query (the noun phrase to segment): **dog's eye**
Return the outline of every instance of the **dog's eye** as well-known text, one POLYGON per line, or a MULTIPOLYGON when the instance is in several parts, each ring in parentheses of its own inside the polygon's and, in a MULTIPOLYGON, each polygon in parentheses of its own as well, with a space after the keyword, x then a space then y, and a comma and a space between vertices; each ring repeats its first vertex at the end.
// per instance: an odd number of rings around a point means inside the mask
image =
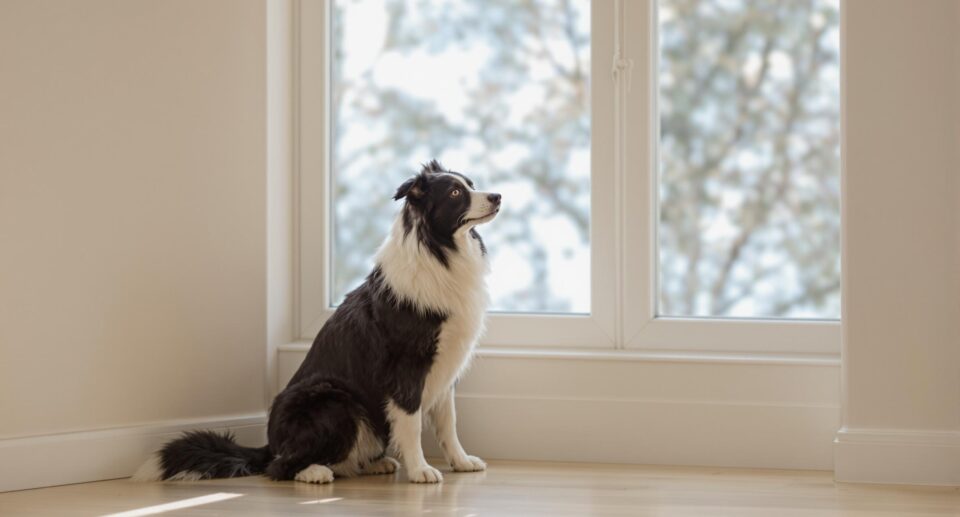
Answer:
POLYGON ((459 189, 455 189, 451 192, 450 196, 456 198, 454 197, 459 197, 461 194, 461 190, 459 189))

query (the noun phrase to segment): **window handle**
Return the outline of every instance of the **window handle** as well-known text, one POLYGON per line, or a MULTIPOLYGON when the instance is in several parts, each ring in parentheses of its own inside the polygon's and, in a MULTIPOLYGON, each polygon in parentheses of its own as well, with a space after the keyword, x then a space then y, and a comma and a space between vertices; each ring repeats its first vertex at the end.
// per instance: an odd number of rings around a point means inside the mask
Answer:
POLYGON ((614 55, 612 70, 614 81, 618 81, 621 76, 626 78, 626 90, 628 93, 631 89, 632 69, 634 65, 634 60, 622 57, 623 56, 618 53, 614 55))

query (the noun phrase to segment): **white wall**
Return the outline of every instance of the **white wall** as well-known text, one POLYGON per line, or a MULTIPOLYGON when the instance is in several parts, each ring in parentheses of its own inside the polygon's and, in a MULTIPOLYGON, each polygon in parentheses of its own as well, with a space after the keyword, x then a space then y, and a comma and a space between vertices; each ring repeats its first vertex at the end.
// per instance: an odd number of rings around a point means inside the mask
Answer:
POLYGON ((960 484, 960 308, 958 236, 960 209, 957 182, 960 171, 957 105, 960 97, 958 53, 960 49, 960 2, 949 0, 906 2, 899 0, 848 0, 845 13, 845 33, 846 117, 844 215, 844 273, 843 428, 838 436, 836 475, 841 480, 917 483, 960 484))
MULTIPOLYGON (((265 10, 263 1, 4 0, 0 5, 0 409, 0 439, 73 431, 132 426, 153 422, 205 421, 218 416, 258 414, 264 410, 266 310, 266 87, 265 10)), ((15 448, 31 442, 0 440, 0 458, 15 448)))

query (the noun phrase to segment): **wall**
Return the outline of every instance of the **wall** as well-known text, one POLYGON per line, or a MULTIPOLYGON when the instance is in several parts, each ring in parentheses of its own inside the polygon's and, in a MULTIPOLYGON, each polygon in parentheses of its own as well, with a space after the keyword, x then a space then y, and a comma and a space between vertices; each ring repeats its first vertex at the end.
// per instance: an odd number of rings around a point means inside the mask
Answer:
POLYGON ((953 0, 906 2, 899 0, 851 0, 846 3, 845 20, 846 129, 845 152, 843 426, 837 438, 836 472, 840 480, 910 483, 960 484, 960 292, 958 288, 958 218, 960 211, 957 182, 960 165, 958 158, 958 53, 960 49, 960 2, 953 0))
MULTIPOLYGON (((40 442, 29 437, 110 428, 114 434, 58 435, 42 443, 84 437, 137 436, 220 422, 257 426, 265 407, 266 261, 266 87, 265 10, 263 1, 8 0, 0 3, 0 406, 0 460, 6 474, 40 442)), ((132 462, 151 439, 126 443, 132 462)), ((0 477, 0 488, 24 486, 24 481, 0 477)))
POLYGON ((293 28, 294 4, 292 0, 266 0, 267 20, 266 40, 267 56, 267 259, 267 330, 265 355, 266 365, 264 391, 265 403, 269 406, 275 393, 273 387, 276 383, 276 347, 290 342, 293 338, 294 263, 293 204, 294 200, 293 149, 293 125, 295 119, 293 109, 293 28))

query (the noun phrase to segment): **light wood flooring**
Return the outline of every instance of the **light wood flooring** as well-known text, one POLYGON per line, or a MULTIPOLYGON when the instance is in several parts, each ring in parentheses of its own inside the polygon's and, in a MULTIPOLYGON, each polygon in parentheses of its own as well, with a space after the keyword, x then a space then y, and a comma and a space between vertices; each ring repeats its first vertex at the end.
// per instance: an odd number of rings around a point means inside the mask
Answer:
POLYGON ((717 516, 960 516, 960 490, 948 488, 893 487, 834 483, 830 472, 795 471, 494 461, 487 472, 461 474, 444 471, 445 479, 441 485, 412 485, 401 474, 338 480, 329 485, 310 485, 292 482, 276 483, 258 477, 196 482, 144 483, 116 480, 0 494, 0 516, 102 515, 123 512, 127 515, 251 515, 330 515, 523 516, 546 515, 717 516))

